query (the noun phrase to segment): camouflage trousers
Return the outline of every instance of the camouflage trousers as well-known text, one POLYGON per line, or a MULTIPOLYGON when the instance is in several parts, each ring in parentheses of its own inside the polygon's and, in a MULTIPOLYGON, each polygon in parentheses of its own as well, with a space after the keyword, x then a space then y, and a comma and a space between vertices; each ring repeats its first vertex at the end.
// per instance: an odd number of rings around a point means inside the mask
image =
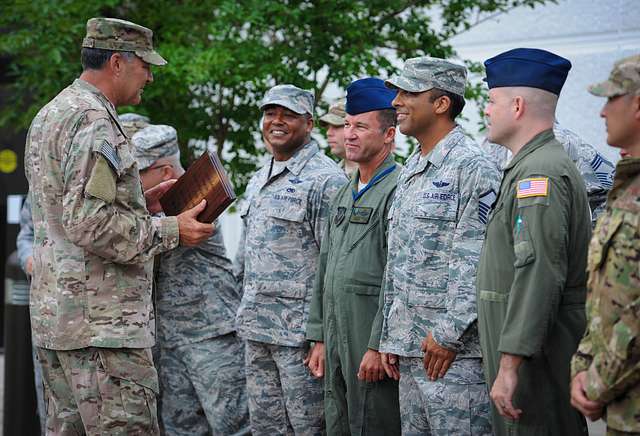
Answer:
POLYGON ((249 434, 249 415, 247 401, 244 365, 244 343, 233 333, 173 348, 160 347, 159 354, 158 369, 160 381, 160 414, 164 432, 168 435, 222 435, 227 436, 249 434))
POLYGON ((320 435, 324 433, 323 382, 312 377, 303 362, 307 352, 304 348, 283 346, 247 341, 246 356, 246 368, 251 428, 254 436, 265 435, 320 435))
POLYGON ((481 359, 461 359, 454 361, 444 378, 433 381, 429 380, 423 367, 423 358, 400 357, 400 370, 399 395, 402 435, 425 435, 444 436, 453 435, 462 436, 491 435, 489 395, 483 377, 481 359))
POLYGON ((50 350, 38 347, 37 354, 42 366, 47 410, 47 435, 159 435, 156 407, 156 394, 158 390, 157 374, 152 362, 151 351, 147 349, 112 349, 92 347, 67 351, 50 350))

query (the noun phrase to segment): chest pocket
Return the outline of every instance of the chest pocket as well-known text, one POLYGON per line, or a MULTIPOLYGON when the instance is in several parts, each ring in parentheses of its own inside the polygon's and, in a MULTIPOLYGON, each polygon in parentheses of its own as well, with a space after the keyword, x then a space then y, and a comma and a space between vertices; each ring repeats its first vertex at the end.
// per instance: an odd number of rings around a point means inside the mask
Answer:
POLYGON ((286 190, 275 192, 268 201, 268 207, 266 213, 268 217, 274 218, 285 221, 299 223, 303 222, 306 214, 307 192, 299 192, 291 193, 286 190))
POLYGON ((133 147, 131 143, 123 135, 119 135, 115 137, 116 144, 115 149, 118 157, 119 163, 118 174, 118 178, 122 178, 125 174, 129 173, 129 174, 133 173, 132 168, 135 166, 137 169, 137 164, 135 159, 132 153, 133 147))

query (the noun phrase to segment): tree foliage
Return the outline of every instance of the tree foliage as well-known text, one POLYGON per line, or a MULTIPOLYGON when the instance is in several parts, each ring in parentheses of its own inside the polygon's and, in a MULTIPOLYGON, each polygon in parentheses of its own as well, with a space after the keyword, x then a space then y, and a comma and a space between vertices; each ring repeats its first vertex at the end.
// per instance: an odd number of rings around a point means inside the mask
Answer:
MULTIPOLYGON (((12 81, 12 101, 3 102, 4 110, 0 114, 0 125, 28 126, 38 109, 80 74, 79 53, 87 19, 94 16, 107 16, 126 19, 154 29, 156 49, 170 62, 166 67, 155 69, 155 82, 146 88, 142 105, 133 110, 149 115, 154 123, 171 124, 177 128, 184 156, 189 160, 206 146, 213 145, 223 157, 238 192, 242 192, 263 151, 255 146, 259 135, 259 101, 266 89, 278 83, 291 83, 315 91, 320 113, 327 108, 326 93, 328 86, 344 87, 354 79, 366 76, 388 77, 397 67, 392 60, 422 55, 449 57, 454 55, 449 39, 488 15, 522 5, 533 6, 546 0, 368 0, 297 0, 279 1, 257 0, 159 0, 152 2, 138 2, 130 0, 33 0, 15 0, 4 3, 0 21, 0 59, 9 60, 8 73, 12 81)), ((482 98, 480 90, 470 87, 468 98, 482 98)))

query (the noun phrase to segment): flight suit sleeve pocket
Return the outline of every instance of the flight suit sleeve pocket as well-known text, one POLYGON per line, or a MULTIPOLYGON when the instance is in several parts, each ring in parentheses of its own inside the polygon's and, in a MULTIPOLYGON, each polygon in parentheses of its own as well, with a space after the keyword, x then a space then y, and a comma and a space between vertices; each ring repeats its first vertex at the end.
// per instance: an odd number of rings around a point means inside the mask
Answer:
POLYGON ((380 291, 380 286, 355 285, 345 285, 345 292, 360 295, 379 295, 380 291))
POLYGON ((533 245, 530 241, 522 241, 514 244, 514 250, 515 258, 514 265, 516 268, 525 266, 529 264, 535 260, 535 251, 533 245))

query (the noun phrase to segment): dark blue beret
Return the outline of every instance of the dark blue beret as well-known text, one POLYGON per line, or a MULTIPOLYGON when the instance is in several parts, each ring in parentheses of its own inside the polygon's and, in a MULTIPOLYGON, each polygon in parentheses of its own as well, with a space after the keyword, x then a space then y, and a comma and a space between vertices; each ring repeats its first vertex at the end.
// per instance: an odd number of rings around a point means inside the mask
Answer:
POLYGON ((345 109, 348 114, 353 115, 373 111, 389 109, 394 109, 391 103, 397 94, 397 90, 390 89, 385 86, 384 81, 378 78, 370 77, 354 81, 347 87, 346 105, 345 109))
POLYGON ((559 95, 568 73, 572 66, 570 61, 553 53, 541 49, 523 48, 517 48, 500 54, 485 61, 486 79, 489 88, 506 87, 530 87, 542 89, 550 92, 559 95))

